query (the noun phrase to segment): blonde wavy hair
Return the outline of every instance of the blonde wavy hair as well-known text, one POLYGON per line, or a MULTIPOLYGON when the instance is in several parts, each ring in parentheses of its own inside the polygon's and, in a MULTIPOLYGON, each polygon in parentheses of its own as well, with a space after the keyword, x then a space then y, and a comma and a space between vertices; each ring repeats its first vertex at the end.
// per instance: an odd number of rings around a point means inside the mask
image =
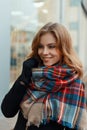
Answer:
POLYGON ((72 68, 74 68, 77 72, 80 78, 83 76, 83 69, 81 61, 80 61, 78 56, 77 55, 73 46, 72 47, 72 42, 71 37, 67 29, 62 25, 58 23, 54 23, 50 22, 51 23, 48 23, 41 28, 35 36, 32 42, 31 49, 32 47, 32 51, 31 53, 28 57, 28 58, 33 57, 35 57, 39 59, 39 61, 41 60, 38 54, 38 48, 40 41, 41 36, 47 33, 52 33, 53 35, 56 39, 57 46, 60 51, 61 57, 61 61, 59 61, 63 64, 64 63, 71 67, 72 68))

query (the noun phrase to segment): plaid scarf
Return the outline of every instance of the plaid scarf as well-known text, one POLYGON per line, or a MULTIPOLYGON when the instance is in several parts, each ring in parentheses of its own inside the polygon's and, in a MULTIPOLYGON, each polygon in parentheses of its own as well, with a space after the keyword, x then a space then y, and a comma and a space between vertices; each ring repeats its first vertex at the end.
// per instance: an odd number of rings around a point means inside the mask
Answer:
MULTIPOLYGON (((57 121, 58 123, 70 128, 77 128, 75 129, 82 128, 87 128, 87 121, 86 102, 84 90, 84 86, 82 82, 78 77, 78 75, 74 69, 70 68, 66 65, 54 65, 56 66, 52 66, 37 68, 32 69, 32 82, 27 90, 26 95, 25 95, 21 104, 22 112, 28 115, 30 112, 31 109, 32 111, 30 115, 34 115, 33 116, 39 112, 38 116, 39 115, 41 114, 41 116, 39 118, 39 124, 43 123, 44 124, 45 124, 51 120, 57 121), (29 109, 27 113, 25 112, 27 111, 26 106, 24 110, 23 108, 25 103, 30 105, 28 109, 29 109), (40 105, 36 105, 36 109, 32 107, 37 103, 40 105), (41 105, 39 104, 42 103, 41 105), (37 107, 38 106, 40 107, 37 107)), ((35 122, 35 119, 34 121, 32 124, 36 123, 35 122)), ((29 126, 29 121, 28 124, 29 126)))

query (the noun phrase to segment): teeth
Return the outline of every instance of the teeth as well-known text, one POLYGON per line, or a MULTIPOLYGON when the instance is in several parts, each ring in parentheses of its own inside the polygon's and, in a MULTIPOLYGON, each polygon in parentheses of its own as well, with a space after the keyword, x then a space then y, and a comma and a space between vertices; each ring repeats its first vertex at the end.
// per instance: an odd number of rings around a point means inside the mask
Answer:
POLYGON ((45 59, 51 58, 49 57, 42 57, 45 59))
POLYGON ((47 59, 49 58, 45 58, 43 59, 47 59))

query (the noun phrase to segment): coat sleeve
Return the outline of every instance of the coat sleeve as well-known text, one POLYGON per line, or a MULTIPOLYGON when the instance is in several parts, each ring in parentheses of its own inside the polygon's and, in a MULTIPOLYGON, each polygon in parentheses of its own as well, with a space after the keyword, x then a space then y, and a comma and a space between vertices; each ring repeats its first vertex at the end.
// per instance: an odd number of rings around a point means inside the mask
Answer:
POLYGON ((31 71, 33 67, 37 67, 38 66, 38 62, 35 58, 31 58, 23 62, 23 67, 22 72, 21 74, 15 82, 12 87, 9 91, 5 96, 2 102, 1 107, 2 113, 3 113, 5 117, 11 117, 15 116, 20 108, 20 104, 24 95, 25 95, 27 87, 29 87, 29 83, 31 82, 32 71, 31 71))
POLYGON ((1 107, 2 113, 3 113, 5 117, 14 117, 17 113, 20 107, 20 103, 22 99, 26 92, 26 87, 24 85, 20 84, 20 80, 21 76, 19 76, 19 77, 15 82, 11 89, 10 90, 5 96, 2 102, 1 107))

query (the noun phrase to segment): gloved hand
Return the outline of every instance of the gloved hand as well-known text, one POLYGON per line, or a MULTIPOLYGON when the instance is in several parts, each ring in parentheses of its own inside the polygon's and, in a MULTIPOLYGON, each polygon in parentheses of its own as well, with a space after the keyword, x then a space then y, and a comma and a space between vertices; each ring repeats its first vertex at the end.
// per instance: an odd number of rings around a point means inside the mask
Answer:
POLYGON ((31 59, 27 59, 27 60, 23 62, 23 67, 22 72, 20 76, 20 79, 24 84, 25 85, 27 86, 31 80, 32 72, 32 68, 34 68, 38 67, 38 63, 39 63, 37 59, 35 58, 29 58, 31 59))

